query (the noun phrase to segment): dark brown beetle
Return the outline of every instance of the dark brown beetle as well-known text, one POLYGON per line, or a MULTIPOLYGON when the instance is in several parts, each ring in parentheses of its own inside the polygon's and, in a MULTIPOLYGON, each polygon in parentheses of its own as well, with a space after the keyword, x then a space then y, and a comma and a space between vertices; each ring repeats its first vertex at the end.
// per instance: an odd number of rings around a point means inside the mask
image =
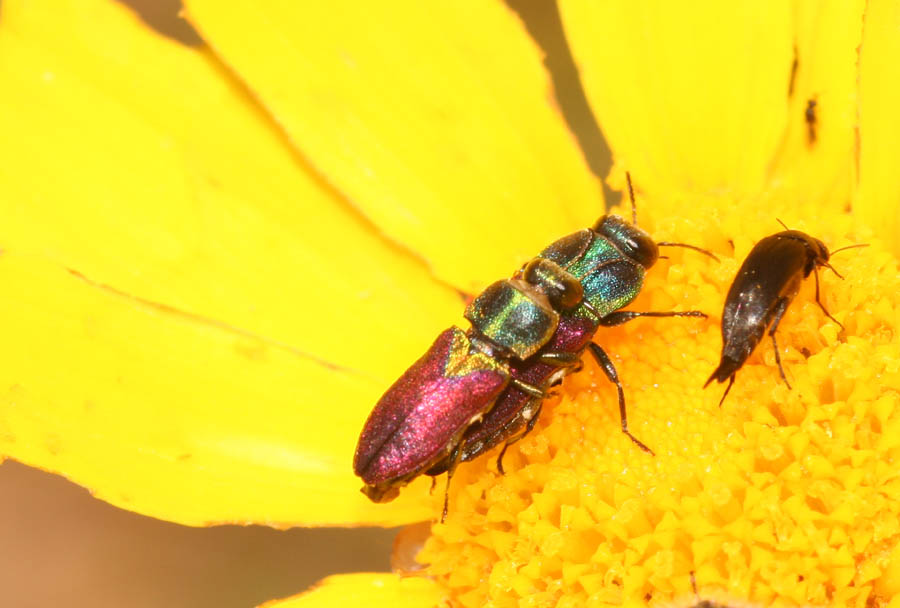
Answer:
MULTIPOLYGON (((788 229, 762 239, 751 251, 740 268, 725 300, 721 326, 723 345, 720 364, 705 383, 704 388, 714 380, 720 383, 730 380, 720 402, 720 407, 734 382, 736 373, 747 360, 768 329, 775 351, 776 362, 782 379, 791 388, 783 369, 775 336, 779 323, 791 302, 798 292, 803 279, 813 272, 816 283, 816 302, 825 314, 843 329, 843 325, 829 313, 820 300, 817 268, 821 265, 832 270, 838 277, 843 278, 829 263, 830 253, 821 241, 802 232, 788 229)), ((853 245, 836 251, 866 245, 853 245)))

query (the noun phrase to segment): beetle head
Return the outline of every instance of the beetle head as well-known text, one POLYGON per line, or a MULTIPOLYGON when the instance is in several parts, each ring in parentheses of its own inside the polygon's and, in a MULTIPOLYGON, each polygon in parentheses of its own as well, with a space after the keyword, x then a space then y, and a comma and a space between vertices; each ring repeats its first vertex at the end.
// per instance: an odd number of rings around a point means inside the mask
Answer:
POLYGON ((647 269, 652 268, 659 256, 658 247, 649 234, 636 226, 628 223, 621 217, 614 215, 607 215, 600 218, 591 229, 614 244, 626 255, 647 269))
POLYGON ((810 247, 815 255, 817 264, 822 265, 827 265, 830 257, 829 251, 825 244, 820 240, 814 237, 810 237, 810 247))

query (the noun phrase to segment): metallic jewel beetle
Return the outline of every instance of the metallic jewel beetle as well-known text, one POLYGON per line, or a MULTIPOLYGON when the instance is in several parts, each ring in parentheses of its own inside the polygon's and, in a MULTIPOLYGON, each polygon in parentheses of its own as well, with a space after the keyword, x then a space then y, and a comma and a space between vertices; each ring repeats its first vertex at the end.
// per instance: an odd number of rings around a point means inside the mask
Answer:
MULTIPOLYGON (((843 328, 842 324, 829 313, 820 300, 817 268, 821 265, 832 270, 838 277, 843 278, 829 263, 830 254, 823 242, 800 231, 788 229, 762 239, 756 244, 743 262, 726 296, 721 327, 723 342, 720 364, 706 382, 704 388, 714 380, 720 383, 730 381, 720 401, 721 405, 734 382, 736 372, 742 367, 766 332, 771 336, 781 379, 791 388, 783 369, 775 335, 778 325, 791 302, 798 292, 803 279, 813 272, 815 279, 815 300, 826 316, 843 328)), ((854 247, 861 247, 866 245, 851 245, 831 253, 854 247)))
MULTIPOLYGON (((632 301, 640 291, 645 271, 652 267, 658 257, 657 246, 681 246, 696 248, 678 243, 654 243, 646 233, 614 216, 607 216, 598 221, 593 228, 574 233, 555 242, 539 254, 538 258, 550 259, 561 265, 584 285, 585 295, 582 307, 561 314, 556 332, 534 357, 524 360, 511 359, 508 363, 512 378, 528 385, 541 387, 543 391, 560 382, 565 375, 579 369, 581 356, 587 348, 609 380, 616 385, 622 432, 644 451, 653 454, 652 450, 630 433, 628 429, 624 391, 613 363, 604 350, 591 340, 599 328, 620 325, 637 317, 706 316, 698 311, 676 312, 639 312, 617 310, 632 301), (611 298, 607 290, 620 283, 630 287, 622 299, 611 298), (620 230, 635 231, 627 237, 636 245, 625 247, 620 244, 620 230)), ((502 459, 507 447, 530 432, 536 423, 545 395, 537 395, 514 385, 507 388, 481 420, 471 425, 463 435, 459 461, 469 461, 500 444, 505 444, 497 460, 498 471, 503 473, 502 459)), ((435 475, 452 470, 453 463, 449 456, 426 472, 435 475)))
POLYGON ((623 430, 642 450, 651 451, 627 431, 623 391, 609 356, 590 340, 599 327, 619 324, 641 316, 706 316, 698 311, 654 313, 619 311, 639 294, 645 273, 658 259, 658 246, 680 243, 655 243, 647 233, 615 215, 606 215, 593 226, 557 240, 510 278, 490 285, 469 304, 464 315, 473 326, 467 332, 455 327, 445 330, 424 355, 393 384, 376 404, 362 431, 354 458, 354 471, 366 483, 362 490, 374 502, 393 500, 401 487, 420 474, 437 475, 446 471, 450 477, 460 460, 469 460, 501 442, 511 443, 531 431, 549 387, 580 365, 580 354, 588 347, 608 377, 617 385, 623 430))

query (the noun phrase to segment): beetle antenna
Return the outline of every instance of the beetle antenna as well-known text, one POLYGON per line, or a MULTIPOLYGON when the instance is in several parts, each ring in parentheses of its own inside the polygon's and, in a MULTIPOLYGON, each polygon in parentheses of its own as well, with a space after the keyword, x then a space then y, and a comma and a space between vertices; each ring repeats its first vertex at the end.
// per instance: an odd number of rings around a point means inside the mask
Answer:
POLYGON ((626 171, 626 180, 628 188, 630 200, 632 205, 632 209, 633 225, 637 226, 636 205, 635 200, 635 196, 632 182, 630 172, 626 171))
POLYGON ((657 246, 663 246, 680 247, 690 249, 701 253, 710 257, 718 262, 720 261, 716 255, 709 251, 696 246, 691 245, 682 243, 670 242, 656 242, 657 246))
POLYGON ((776 220, 780 225, 786 229, 784 230, 790 230, 790 228, 783 222, 778 218, 776 218, 776 220))
POLYGON ((842 247, 830 252, 830 255, 833 255, 838 252, 854 248, 860 248, 869 246, 869 244, 853 244, 855 245, 850 245, 842 247))
MULTIPOLYGON (((829 253, 830 256, 838 252, 854 248, 858 248, 867 247, 869 244, 854 244, 837 249, 829 253)), ((828 262, 826 261, 820 264, 830 269, 837 276, 843 280, 845 278, 828 262)))
POLYGON ((826 261, 827 262, 822 262, 821 265, 826 267, 830 269, 838 278, 843 279, 845 278, 831 265, 831 264, 826 261))

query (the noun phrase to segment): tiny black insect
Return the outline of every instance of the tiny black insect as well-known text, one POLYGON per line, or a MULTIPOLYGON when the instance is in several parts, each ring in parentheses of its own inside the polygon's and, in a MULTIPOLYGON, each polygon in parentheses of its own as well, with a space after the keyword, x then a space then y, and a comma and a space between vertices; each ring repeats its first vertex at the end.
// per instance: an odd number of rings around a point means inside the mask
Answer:
MULTIPOLYGON (((829 263, 830 253, 822 241, 799 231, 789 229, 782 223, 786 230, 764 238, 752 249, 740 268, 727 294, 722 317, 722 331, 723 345, 720 364, 705 383, 704 388, 714 380, 720 383, 730 380, 720 402, 720 407, 734 382, 736 373, 747 360, 768 329, 775 349, 776 362, 783 381, 791 388, 783 369, 775 336, 778 325, 791 302, 796 295, 803 280, 813 273, 816 281, 815 301, 825 314, 843 329, 843 325, 829 313, 820 300, 817 268, 822 265, 833 271, 839 278, 843 278, 829 263)), ((866 245, 850 245, 837 251, 866 245)))
POLYGON ((814 145, 817 139, 817 118, 816 109, 818 101, 814 98, 808 99, 805 111, 805 119, 807 127, 807 141, 810 146, 814 145))

